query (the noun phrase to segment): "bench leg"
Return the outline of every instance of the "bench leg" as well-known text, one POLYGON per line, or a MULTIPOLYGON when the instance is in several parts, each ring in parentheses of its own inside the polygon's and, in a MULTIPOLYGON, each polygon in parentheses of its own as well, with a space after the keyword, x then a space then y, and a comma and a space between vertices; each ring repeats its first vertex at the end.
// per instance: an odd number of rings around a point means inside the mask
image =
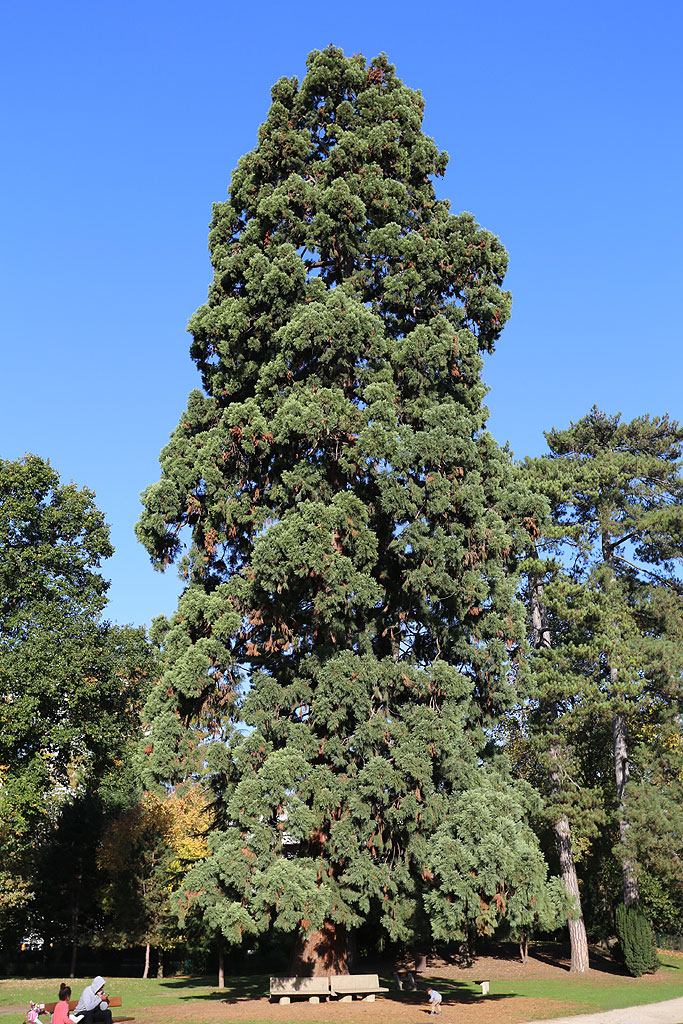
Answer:
POLYGON ((320 1000, 320 997, 314 995, 309 997, 308 1002, 309 1000, 309 1003, 319 1004, 320 1000))
POLYGON ((338 1001, 343 1002, 353 1001, 353 996, 349 994, 350 995, 346 995, 340 996, 338 1001))
POLYGON ((289 996, 281 996, 279 1000, 279 1004, 290 1004, 291 1000, 289 996))
POLYGON ((373 993, 367 995, 363 997, 363 1001, 367 1001, 374 1002, 375 1000, 375 994, 373 993))

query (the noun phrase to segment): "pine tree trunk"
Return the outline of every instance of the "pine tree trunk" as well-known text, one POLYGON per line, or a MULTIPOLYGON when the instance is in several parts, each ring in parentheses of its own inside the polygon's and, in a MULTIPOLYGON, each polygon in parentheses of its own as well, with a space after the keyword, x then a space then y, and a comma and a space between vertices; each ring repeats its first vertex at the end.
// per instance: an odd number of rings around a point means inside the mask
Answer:
POLYGON ((622 867, 624 903, 627 907, 639 902, 639 891, 637 875, 633 861, 626 851, 626 844, 629 825, 623 810, 624 804, 624 793, 630 777, 630 768, 628 754, 628 742, 626 722, 621 714, 614 714, 612 722, 613 743, 616 787, 620 814, 620 841, 622 849, 621 861, 622 867))
POLYGON ((225 988, 224 952, 222 941, 219 940, 218 945, 218 988, 221 989, 225 988))
POLYGON ((307 935, 299 934, 290 959, 290 974, 305 977, 317 977, 329 974, 348 974, 348 939, 345 927, 334 922, 327 921, 321 930, 312 932, 307 935))
POLYGON ((553 827, 560 865, 560 873, 566 889, 569 894, 575 898, 577 905, 578 917, 568 919, 568 924, 571 953, 571 961, 570 972, 575 973, 582 973, 589 970, 589 959, 587 938, 583 916, 569 823, 565 815, 553 823, 553 827))
MULTIPOLYGON (((577 916, 568 920, 571 957, 570 971, 574 973, 583 973, 589 970, 589 959, 587 938, 571 837, 571 829, 566 815, 561 815, 553 824, 561 876, 567 891, 576 900, 577 916)), ((536 649, 551 647, 550 633, 543 601, 543 586, 537 579, 531 579, 531 602, 534 645, 536 649)), ((560 754, 559 746, 553 745, 549 751, 550 766, 549 773, 549 786, 551 795, 557 796, 563 788, 559 772, 560 754)), ((555 704, 553 708, 554 717, 557 718, 557 709, 555 704)))
MULTIPOLYGON (((626 844, 629 825, 624 810, 624 794, 630 778, 630 767, 628 753, 628 741, 626 721, 620 712, 616 712, 612 719, 613 751, 614 758, 616 790, 619 812, 619 823, 624 902, 626 907, 639 903, 639 893, 637 877, 634 863, 626 851, 626 844)), ((610 570, 612 584, 615 580, 615 566, 614 548, 611 536, 607 531, 603 531, 601 540, 603 559, 610 570)), ((618 671, 613 663, 610 667, 610 681, 612 696, 616 691, 618 680, 618 671)))
POLYGON ((150 944, 148 941, 145 946, 145 958, 143 974, 143 979, 147 979, 149 975, 150 959, 150 944))
POLYGON ((157 978, 161 980, 164 976, 164 960, 163 949, 158 949, 158 955, 157 978))

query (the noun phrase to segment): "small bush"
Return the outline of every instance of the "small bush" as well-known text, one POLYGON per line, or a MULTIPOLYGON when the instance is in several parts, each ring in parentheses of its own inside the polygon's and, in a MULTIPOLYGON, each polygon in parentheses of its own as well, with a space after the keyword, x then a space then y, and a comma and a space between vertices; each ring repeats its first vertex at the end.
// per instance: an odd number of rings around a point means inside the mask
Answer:
POLYGON ((627 907, 623 904, 619 904, 616 909, 616 928, 622 954, 627 968, 633 976, 638 977, 645 973, 654 973, 660 965, 656 952, 653 934, 650 924, 642 909, 636 905, 627 907))

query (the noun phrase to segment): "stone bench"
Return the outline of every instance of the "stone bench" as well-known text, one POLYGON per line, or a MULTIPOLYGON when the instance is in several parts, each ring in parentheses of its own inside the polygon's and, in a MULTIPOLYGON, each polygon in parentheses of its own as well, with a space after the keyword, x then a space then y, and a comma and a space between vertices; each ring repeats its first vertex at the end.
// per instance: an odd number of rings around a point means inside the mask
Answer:
POLYGON ((380 986, 378 974, 371 975, 333 975, 329 977, 330 991, 331 995, 337 997, 341 1001, 352 1001, 354 996, 358 996, 367 1001, 374 1001, 376 994, 389 991, 388 988, 380 986))
POLYGON ((293 976, 291 977, 270 977, 270 998, 275 999, 282 1004, 289 1004, 292 998, 305 998, 312 1003, 319 1003, 321 998, 326 999, 330 994, 329 977, 303 977, 293 976))

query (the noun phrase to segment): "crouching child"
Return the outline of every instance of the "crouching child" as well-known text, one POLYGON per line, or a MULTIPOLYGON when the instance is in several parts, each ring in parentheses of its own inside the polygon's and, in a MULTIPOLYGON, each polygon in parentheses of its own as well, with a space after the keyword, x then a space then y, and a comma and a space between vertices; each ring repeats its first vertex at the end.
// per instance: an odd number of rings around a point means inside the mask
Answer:
POLYGON ((432 1015, 436 1014, 440 1015, 442 1011, 441 1005, 442 1001, 442 995, 436 990, 432 988, 428 988, 427 993, 429 997, 430 1013, 432 1015))

